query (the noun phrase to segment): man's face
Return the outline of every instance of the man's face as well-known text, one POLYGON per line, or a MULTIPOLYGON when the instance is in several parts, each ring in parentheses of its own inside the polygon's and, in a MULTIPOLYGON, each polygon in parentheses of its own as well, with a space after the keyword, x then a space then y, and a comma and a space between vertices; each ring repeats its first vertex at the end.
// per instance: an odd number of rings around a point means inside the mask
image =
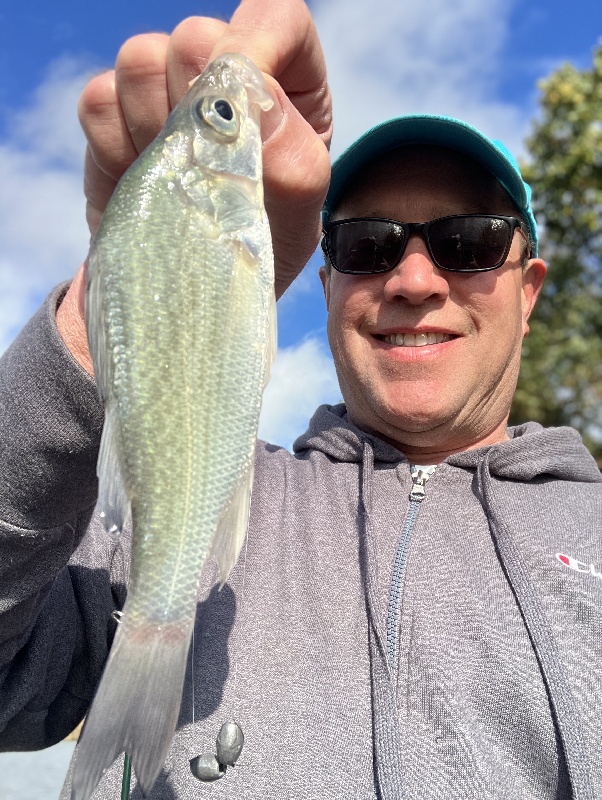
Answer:
MULTIPOLYGON (((525 269, 520 265, 525 242, 517 231, 505 264, 491 272, 461 275, 434 267, 424 243, 417 235, 410 238, 402 260, 391 272, 359 277, 335 272, 322 274, 329 316, 328 334, 344 399, 351 419, 364 430, 378 434, 409 455, 429 455, 433 461, 452 452, 502 440, 518 373, 522 339, 528 331, 527 321, 546 271, 543 261, 533 258, 525 269), (404 334, 403 344, 392 343, 391 337, 404 334), (422 345, 424 341, 441 338, 445 340, 422 345)), ((386 155, 372 165, 349 187, 333 219, 368 216, 384 217, 406 222, 422 222, 453 214, 482 213, 515 215, 509 198, 489 173, 467 158, 443 148, 414 146, 386 155)))

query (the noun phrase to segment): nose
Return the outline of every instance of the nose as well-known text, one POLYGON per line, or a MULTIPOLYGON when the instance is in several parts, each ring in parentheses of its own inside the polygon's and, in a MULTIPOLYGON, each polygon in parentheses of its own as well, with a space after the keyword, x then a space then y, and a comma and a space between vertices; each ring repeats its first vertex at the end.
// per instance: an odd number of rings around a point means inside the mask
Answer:
POLYGON ((400 262, 391 272, 385 273, 384 295, 387 300, 403 299, 413 305, 420 305, 428 299, 443 300, 449 296, 449 285, 444 273, 433 264, 424 241, 419 235, 412 235, 407 244, 406 249, 400 262))

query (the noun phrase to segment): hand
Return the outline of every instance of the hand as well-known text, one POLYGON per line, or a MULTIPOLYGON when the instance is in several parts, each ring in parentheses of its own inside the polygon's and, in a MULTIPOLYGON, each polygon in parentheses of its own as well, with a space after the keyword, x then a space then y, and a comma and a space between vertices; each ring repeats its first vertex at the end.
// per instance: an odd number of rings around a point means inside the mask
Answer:
MULTIPOLYGON (((321 228, 319 214, 329 182, 330 170, 328 151, 332 129, 331 105, 323 54, 310 12, 302 0, 243 0, 229 23, 197 16, 186 19, 170 34, 144 34, 126 41, 118 55, 115 70, 94 77, 85 88, 80 101, 80 121, 88 140, 84 178, 88 222, 92 235, 97 229, 103 212, 120 176, 160 131, 171 109, 187 91, 189 81, 202 72, 209 61, 224 52, 240 52, 249 57, 264 73, 276 104, 262 119, 265 203, 271 226, 275 260, 277 297, 281 296, 306 263, 318 244, 321 228)), ((83 315, 84 282, 80 272, 56 313, 60 332, 74 356, 91 373, 83 315)))

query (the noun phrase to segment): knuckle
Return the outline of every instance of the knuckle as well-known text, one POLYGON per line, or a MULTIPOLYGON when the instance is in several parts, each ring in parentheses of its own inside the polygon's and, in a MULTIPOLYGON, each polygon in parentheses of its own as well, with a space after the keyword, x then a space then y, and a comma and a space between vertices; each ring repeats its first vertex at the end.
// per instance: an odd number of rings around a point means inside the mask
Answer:
POLYGON ((203 16, 189 16, 179 23, 174 30, 172 36, 178 37, 182 36, 186 38, 190 36, 195 36, 203 33, 214 32, 218 35, 222 33, 227 24, 214 18, 203 16))
POLYGON ((170 49, 175 61, 183 65, 190 66, 197 74, 204 69, 216 41, 220 38, 227 26, 225 22, 213 18, 197 16, 191 16, 182 21, 174 30, 170 42, 170 49))
POLYGON ((115 74, 113 70, 109 70, 92 77, 84 88, 80 96, 78 104, 78 114, 81 124, 84 125, 88 118, 94 118, 105 115, 107 107, 114 106, 116 102, 115 81, 115 74))
POLYGON ((165 56, 169 39, 169 35, 162 33, 148 33, 134 36, 129 39, 121 46, 116 59, 116 69, 121 75, 133 78, 143 77, 151 73, 163 73, 165 69, 165 56))
MULTIPOLYGON (((321 204, 328 188, 330 177, 330 161, 327 148, 322 139, 314 134, 298 140, 293 144, 290 139, 286 143, 269 143, 269 147, 272 151, 270 160, 266 159, 264 175, 267 189, 280 202, 289 202, 299 206, 309 206, 321 204), (273 150, 277 144, 277 151, 273 150)), ((285 138, 285 131, 281 137, 285 138)))

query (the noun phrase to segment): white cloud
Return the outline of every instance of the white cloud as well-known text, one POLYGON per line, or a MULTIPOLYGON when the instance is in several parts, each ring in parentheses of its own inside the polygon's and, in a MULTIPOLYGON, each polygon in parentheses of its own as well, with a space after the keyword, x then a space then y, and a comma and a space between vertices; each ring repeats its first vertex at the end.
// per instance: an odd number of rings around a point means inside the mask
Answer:
POLYGON ((33 93, 30 104, 16 112, 9 127, 10 137, 13 143, 19 142, 21 151, 30 153, 38 162, 48 164, 54 163, 65 168, 81 172, 84 146, 85 141, 77 120, 77 104, 80 93, 91 71, 73 59, 63 58, 55 61, 49 66, 45 80, 33 93))
POLYGON ((517 106, 499 101, 496 96, 496 77, 503 69, 503 48, 507 36, 512 2, 472 0, 424 0, 413 3, 386 0, 350 2, 346 0, 314 0, 312 10, 325 52, 334 104, 335 132, 333 151, 335 156, 359 135, 373 125, 395 115, 407 113, 433 113, 459 117, 474 125, 489 135, 503 140, 512 151, 520 152, 529 117, 517 106))
POLYGON ((10 125, 0 141, 0 353, 4 350, 52 286, 74 274, 86 253, 88 239, 83 192, 83 167, 84 139, 77 122, 77 99, 86 79, 86 74, 81 66, 69 60, 62 60, 55 63, 27 106, 13 114, 10 125))
POLYGON ((310 418, 319 404, 326 403, 334 404, 340 401, 341 395, 332 359, 320 342, 314 338, 308 338, 298 345, 280 350, 273 364, 271 378, 264 395, 258 435, 264 440, 290 448, 295 438, 305 431, 310 418))

